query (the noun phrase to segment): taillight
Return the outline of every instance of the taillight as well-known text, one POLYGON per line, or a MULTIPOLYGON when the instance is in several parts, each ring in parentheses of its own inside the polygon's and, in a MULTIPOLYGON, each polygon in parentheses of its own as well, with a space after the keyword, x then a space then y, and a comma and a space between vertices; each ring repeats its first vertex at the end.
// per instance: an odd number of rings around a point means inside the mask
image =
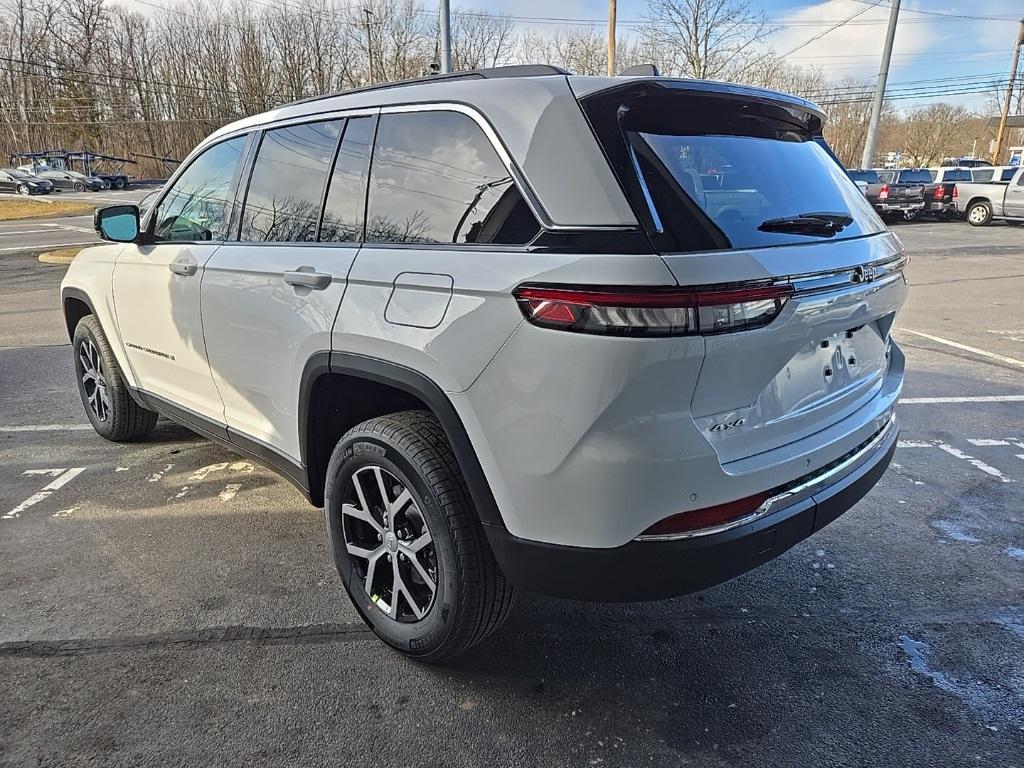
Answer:
POLYGON ((881 188, 879 194, 879 199, 887 199, 889 195, 889 184, 884 184, 881 188))
POLYGON ((934 189, 933 194, 933 199, 941 200, 944 196, 944 188, 941 186, 939 186, 934 189))
POLYGON ((675 514, 656 523, 643 532, 640 538, 647 537, 673 536, 706 529, 711 529, 737 521, 756 512, 769 497, 769 493, 762 493, 720 505, 675 514))
POLYGON ((536 286, 522 286, 513 291, 524 317, 535 325, 547 328, 600 335, 633 336, 674 336, 721 333, 765 325, 776 317, 793 291, 792 284, 722 289, 639 288, 591 288, 536 286))
POLYGON ((953 188, 952 196, 953 200, 958 198, 958 188, 955 184, 953 188))

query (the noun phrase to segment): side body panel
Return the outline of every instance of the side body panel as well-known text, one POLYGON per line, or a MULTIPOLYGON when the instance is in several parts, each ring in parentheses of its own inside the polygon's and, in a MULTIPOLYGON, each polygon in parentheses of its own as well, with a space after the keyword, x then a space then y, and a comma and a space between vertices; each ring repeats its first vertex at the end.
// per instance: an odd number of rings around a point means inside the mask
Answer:
POLYGON ((247 243, 226 243, 209 262, 202 284, 202 317, 212 375, 223 400, 226 426, 283 452, 296 462, 300 460, 298 417, 300 387, 304 364, 314 353, 331 348, 330 332, 345 292, 346 278, 357 251, 355 246, 247 243), (298 270, 330 275, 330 283, 322 290, 286 284, 283 272, 298 270))

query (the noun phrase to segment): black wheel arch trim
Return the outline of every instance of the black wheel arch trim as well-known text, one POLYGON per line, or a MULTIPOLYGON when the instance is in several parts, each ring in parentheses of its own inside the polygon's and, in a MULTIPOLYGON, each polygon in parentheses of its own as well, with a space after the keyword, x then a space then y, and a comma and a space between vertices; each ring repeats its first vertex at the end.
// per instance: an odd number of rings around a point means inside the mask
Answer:
POLYGON ((64 287, 61 292, 61 311, 65 321, 69 336, 69 340, 73 341, 74 335, 74 329, 68 323, 66 304, 67 299, 72 298, 83 302, 89 309, 91 314, 99 320, 93 302, 86 292, 81 289, 73 287, 64 287))
POLYGON ((310 404, 317 380, 325 374, 340 374, 379 383, 398 389, 416 397, 428 407, 439 421, 452 448, 467 484, 473 502, 482 523, 488 526, 505 527, 490 487, 462 421, 449 398, 437 384, 425 375, 402 365, 363 355, 333 351, 322 351, 312 355, 305 364, 300 384, 299 403, 299 435, 303 466, 307 476, 307 485, 312 485, 308 476, 316 458, 314 442, 310 433, 310 404))

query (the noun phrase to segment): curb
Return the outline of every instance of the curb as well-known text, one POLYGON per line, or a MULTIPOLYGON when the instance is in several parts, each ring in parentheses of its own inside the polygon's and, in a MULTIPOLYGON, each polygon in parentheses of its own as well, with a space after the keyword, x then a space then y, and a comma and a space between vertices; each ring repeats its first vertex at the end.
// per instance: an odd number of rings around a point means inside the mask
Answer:
POLYGON ((63 255, 56 251, 49 251, 38 254, 37 258, 40 263, 51 264, 66 265, 71 264, 75 256, 73 255, 63 255))

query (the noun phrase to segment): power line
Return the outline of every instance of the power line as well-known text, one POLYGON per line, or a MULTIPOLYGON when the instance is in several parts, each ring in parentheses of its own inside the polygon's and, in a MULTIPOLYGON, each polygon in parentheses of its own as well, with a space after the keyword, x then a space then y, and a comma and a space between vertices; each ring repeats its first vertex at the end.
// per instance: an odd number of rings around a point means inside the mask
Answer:
POLYGON ((883 0, 876 0, 876 2, 871 3, 866 7, 856 12, 850 16, 832 25, 822 32, 813 36, 804 42, 787 52, 778 56, 779 59, 784 59, 794 53, 827 35, 833 31, 837 30, 878 5, 883 0))

